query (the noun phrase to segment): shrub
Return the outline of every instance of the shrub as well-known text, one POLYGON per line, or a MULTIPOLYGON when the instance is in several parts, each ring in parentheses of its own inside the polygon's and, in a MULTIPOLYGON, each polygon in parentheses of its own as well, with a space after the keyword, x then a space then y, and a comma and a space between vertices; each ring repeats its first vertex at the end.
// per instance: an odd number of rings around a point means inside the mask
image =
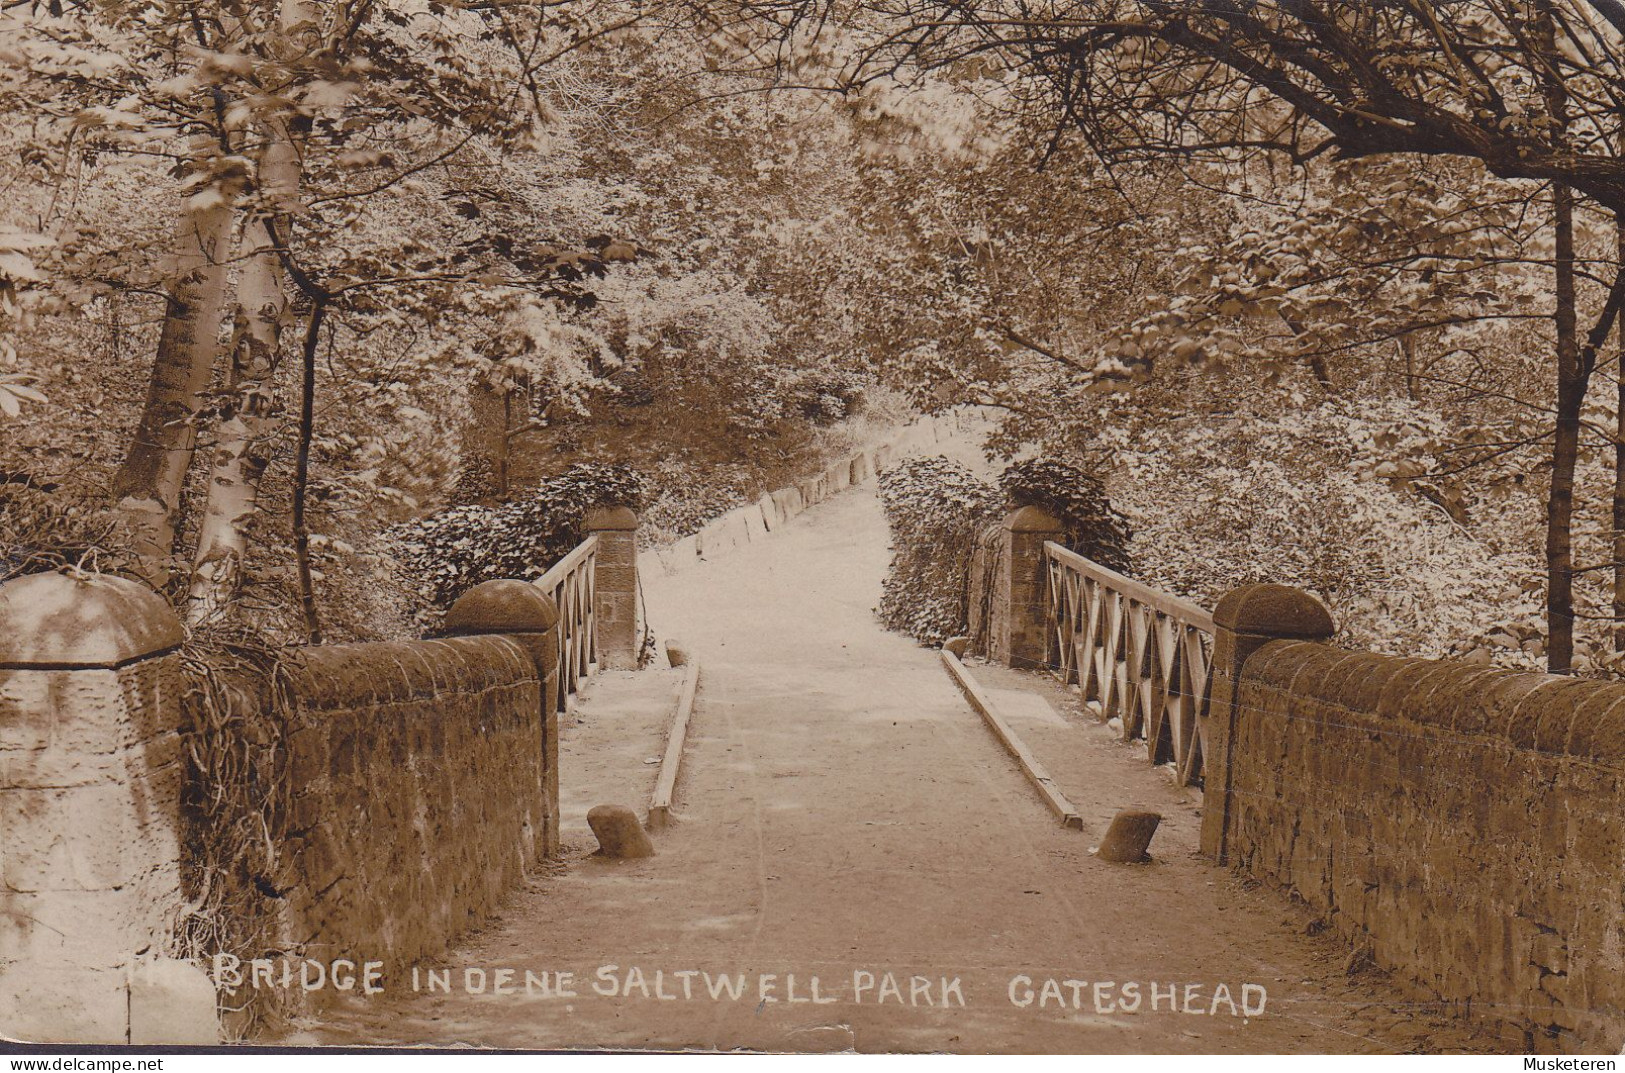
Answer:
POLYGON ((672 541, 697 533, 707 522, 749 501, 747 490, 750 475, 740 467, 717 467, 709 472, 701 472, 694 467, 665 462, 656 466, 655 474, 658 490, 640 519, 642 534, 654 544, 672 541))
MULTIPOLYGON (((280 661, 287 650, 272 638, 216 628, 193 636, 181 652, 185 686, 180 696, 186 777, 181 782, 182 887, 189 904, 177 923, 176 953, 185 959, 204 959, 223 952, 249 961, 283 949, 277 847, 287 844, 291 823, 288 747, 285 735, 290 704, 280 661)), ((292 1005, 285 991, 251 988, 246 1005, 234 1009, 229 1025, 232 1036, 250 1036, 263 1027, 283 1027, 292 1005)))
POLYGON ((827 426, 847 417, 862 412, 865 400, 865 382, 856 374, 827 371, 817 371, 809 374, 793 387, 794 402, 801 416, 816 425, 827 426))
POLYGON ((1032 506, 1045 510, 1061 522, 1066 533, 1063 543, 1085 557, 1119 572, 1128 572, 1131 564, 1128 546, 1132 531, 1127 519, 1111 505, 1103 483, 1094 476, 1066 463, 1041 459, 1031 459, 1010 465, 998 479, 1010 507, 1032 506))
POLYGON ((892 534, 892 559, 878 611, 886 627, 906 633, 925 644, 936 644, 965 630, 970 563, 977 533, 1001 516, 1000 492, 959 464, 940 456, 910 459, 881 472, 878 491, 892 534))
POLYGON ((415 615, 422 623, 432 619, 470 587, 483 581, 504 578, 535 580, 584 538, 583 522, 588 511, 598 506, 624 506, 641 511, 649 498, 648 482, 638 471, 621 464, 580 463, 541 482, 524 497, 493 507, 458 505, 395 528, 389 535, 401 576, 419 604, 415 615))

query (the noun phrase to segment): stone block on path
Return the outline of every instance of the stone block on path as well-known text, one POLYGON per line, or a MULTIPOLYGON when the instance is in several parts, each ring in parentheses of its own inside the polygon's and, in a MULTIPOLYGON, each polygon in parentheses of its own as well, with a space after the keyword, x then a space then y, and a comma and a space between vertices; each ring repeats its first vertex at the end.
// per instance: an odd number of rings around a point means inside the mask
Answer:
POLYGON ((652 857, 655 851, 650 839, 636 815, 629 807, 617 805, 599 805, 588 812, 588 823, 600 845, 599 853, 605 857, 619 859, 652 857))
POLYGON ((1139 863, 1149 860, 1147 848, 1162 818, 1158 813, 1139 810, 1122 810, 1114 818, 1096 854, 1099 859, 1114 863, 1139 863))

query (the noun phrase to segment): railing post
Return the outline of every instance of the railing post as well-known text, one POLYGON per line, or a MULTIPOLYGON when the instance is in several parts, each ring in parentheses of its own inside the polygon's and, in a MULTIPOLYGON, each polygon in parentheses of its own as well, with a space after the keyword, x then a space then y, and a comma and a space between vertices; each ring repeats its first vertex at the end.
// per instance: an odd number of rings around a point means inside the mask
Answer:
POLYGON ((637 515, 628 508, 595 509, 587 514, 585 529, 599 537, 594 580, 594 615, 596 620, 598 657, 600 665, 607 669, 636 669, 638 656, 638 636, 636 544, 637 515))
POLYGON ((541 683, 540 746, 543 761, 541 814, 534 853, 526 853, 527 865, 535 854, 547 857, 557 856, 560 846, 558 719, 561 683, 559 663, 559 614, 555 600, 532 584, 516 580, 493 580, 476 585, 461 596, 447 611, 441 633, 447 636, 498 634, 510 636, 523 645, 536 664, 541 683))
POLYGON ((1038 668, 1046 666, 1050 631, 1050 610, 1047 595, 1045 542, 1064 539, 1063 527, 1056 518, 1039 508, 1027 505, 1009 513, 1003 522, 1004 553, 993 595, 988 657, 1015 667, 1038 668))
POLYGON ((1229 591, 1213 610, 1215 632, 1210 671, 1210 698, 1204 723, 1203 754, 1204 803, 1202 813, 1201 852, 1221 863, 1226 860, 1228 832, 1231 826, 1233 789, 1232 768, 1236 735, 1241 679, 1247 659, 1270 641, 1287 639, 1325 641, 1336 632, 1330 613, 1318 599, 1301 589, 1275 584, 1258 584, 1229 591))
POLYGON ((184 767, 181 744, 183 681, 178 649, 184 638, 181 624, 161 597, 134 581, 104 576, 71 577, 56 573, 24 576, 0 585, 0 1033, 31 1042, 90 1044, 214 1044, 220 1041, 214 987, 200 967, 161 956, 171 947, 182 903, 179 822, 184 767))

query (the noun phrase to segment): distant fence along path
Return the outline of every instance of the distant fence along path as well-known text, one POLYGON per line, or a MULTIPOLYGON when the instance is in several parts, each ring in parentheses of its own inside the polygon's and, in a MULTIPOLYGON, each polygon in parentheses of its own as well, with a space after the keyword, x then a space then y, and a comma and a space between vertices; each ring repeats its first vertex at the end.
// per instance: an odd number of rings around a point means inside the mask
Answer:
POLYGON ((820 472, 766 494, 755 501, 735 508, 705 524, 698 533, 643 553, 644 570, 676 573, 698 562, 763 539, 807 509, 848 488, 869 482, 895 459, 938 442, 958 428, 958 417, 953 414, 921 418, 884 443, 866 448, 827 466, 820 472))

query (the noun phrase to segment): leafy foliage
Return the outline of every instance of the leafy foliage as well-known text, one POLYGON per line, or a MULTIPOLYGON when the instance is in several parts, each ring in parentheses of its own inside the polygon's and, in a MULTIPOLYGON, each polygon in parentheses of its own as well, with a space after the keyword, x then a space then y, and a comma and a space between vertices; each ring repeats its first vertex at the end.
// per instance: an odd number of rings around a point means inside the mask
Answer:
POLYGON ((861 412, 865 399, 866 384, 862 377, 849 372, 813 371, 794 385, 794 402, 801 415, 816 425, 826 426, 851 415, 861 412))
POLYGON ((697 533, 707 522, 749 501, 743 481, 726 473, 714 473, 703 483, 681 480, 681 468, 667 464, 657 468, 656 477, 659 490, 640 519, 640 528, 651 544, 670 542, 697 533))
POLYGON ((1211 607, 1228 589, 1262 581, 1310 589, 1328 603, 1346 644, 1399 654, 1436 656, 1466 655, 1487 630, 1499 636, 1486 646, 1504 663, 1520 665, 1519 645, 1500 643, 1501 625, 1538 613, 1539 562, 1524 531, 1503 508, 1506 498, 1484 489, 1469 507, 1485 519, 1469 531, 1453 518, 1445 505, 1409 480, 1384 475, 1394 466, 1393 439, 1403 434, 1418 449, 1412 460, 1432 469, 1420 431, 1440 422, 1425 409, 1397 402, 1381 406, 1369 401, 1357 405, 1332 402, 1301 411, 1276 414, 1241 409, 1221 419, 1172 419, 1120 428, 1112 437, 1118 463, 1111 478, 1116 500, 1137 522, 1132 546, 1140 580, 1211 607))
POLYGON ((494 507, 456 506, 395 528, 390 535, 401 575, 417 601, 419 620, 431 619, 472 586, 487 580, 510 578, 534 581, 585 537, 583 526, 588 511, 599 506, 623 506, 640 511, 650 497, 646 477, 626 465, 581 463, 543 481, 523 498, 494 507))
POLYGON ((1104 485, 1098 478, 1066 463, 1036 458, 1011 464, 1000 477, 999 485, 1011 507, 1034 506, 1046 511, 1063 523, 1066 546, 1090 559, 1119 572, 1127 572, 1130 567, 1128 548, 1131 532, 1126 518, 1111 506, 1104 485))
POLYGON ((66 566, 112 571, 124 565, 121 553, 122 535, 118 519, 103 502, 76 489, 64 489, 51 482, 43 482, 26 473, 0 471, 0 581, 17 575, 47 571, 66 566))
POLYGON ((960 464, 941 456, 906 460, 881 472, 878 491, 892 533, 892 557, 879 608, 880 619, 888 628, 906 633, 925 644, 937 644, 963 631, 966 626, 969 572, 976 536, 1001 516, 1002 500, 997 490, 960 464))

